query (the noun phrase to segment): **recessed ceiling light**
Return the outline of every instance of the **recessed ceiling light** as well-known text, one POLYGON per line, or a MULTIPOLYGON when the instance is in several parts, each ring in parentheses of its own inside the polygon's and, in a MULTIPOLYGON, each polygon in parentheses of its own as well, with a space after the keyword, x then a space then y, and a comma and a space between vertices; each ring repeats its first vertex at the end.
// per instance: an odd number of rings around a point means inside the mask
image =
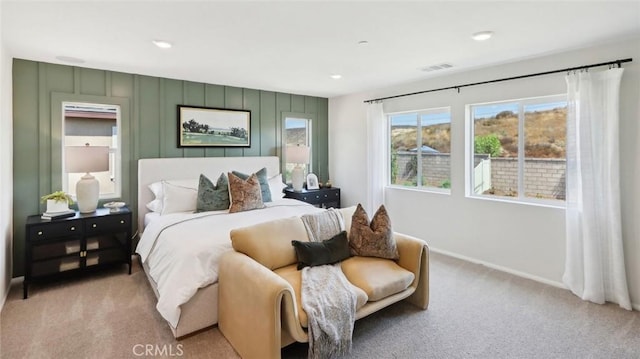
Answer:
POLYGON ((329 76, 333 79, 341 79, 342 77, 342 75, 338 74, 333 74, 329 76))
POLYGON ((61 61, 69 63, 80 64, 85 62, 85 60, 79 58, 68 56, 56 56, 56 60, 57 59, 61 61))
POLYGON ((172 47, 172 44, 166 41, 162 40, 153 40, 152 42, 158 47, 160 48, 167 49, 172 47))
POLYGON ((477 41, 483 41, 488 39, 492 37, 493 36, 493 32, 491 31, 483 31, 479 32, 472 34, 471 38, 477 41))

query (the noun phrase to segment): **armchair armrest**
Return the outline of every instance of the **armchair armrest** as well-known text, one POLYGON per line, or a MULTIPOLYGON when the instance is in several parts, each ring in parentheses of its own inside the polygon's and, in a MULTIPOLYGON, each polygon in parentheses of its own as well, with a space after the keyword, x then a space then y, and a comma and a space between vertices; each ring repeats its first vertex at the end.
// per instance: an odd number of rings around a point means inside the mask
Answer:
POLYGON ((428 245, 424 241, 414 237, 396 232, 394 234, 399 254, 399 259, 398 264, 402 267, 414 273, 415 277, 411 286, 415 287, 414 293, 406 300, 422 309, 428 308, 429 298, 429 250, 428 245))
POLYGON ((281 342, 281 310, 283 301, 292 304, 286 306, 295 308, 293 290, 290 284, 269 269, 243 254, 236 252, 229 252, 224 255, 219 266, 219 329, 240 355, 244 358, 280 358, 281 342))

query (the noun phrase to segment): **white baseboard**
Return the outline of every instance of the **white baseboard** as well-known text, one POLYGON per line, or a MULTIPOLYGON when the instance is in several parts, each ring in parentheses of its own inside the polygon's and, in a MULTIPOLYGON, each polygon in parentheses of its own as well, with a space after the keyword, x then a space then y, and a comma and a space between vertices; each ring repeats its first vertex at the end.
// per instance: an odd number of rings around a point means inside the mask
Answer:
POLYGON ((6 302, 6 300, 11 289, 14 284, 21 284, 24 280, 24 276, 20 276, 20 277, 13 278, 11 279, 8 287, 6 290, 6 292, 0 304, 0 311, 3 309, 4 305, 6 302))
POLYGON ((567 289, 563 283, 551 280, 537 276, 524 272, 519 271, 506 267, 493 264, 494 263, 487 262, 448 251, 430 247, 430 251, 469 262, 482 265, 487 267, 514 275, 520 277, 533 280, 542 283, 563 289, 567 289))
MULTIPOLYGON (((555 287, 563 289, 568 291, 569 290, 563 283, 554 281, 524 272, 519 271, 506 267, 497 265, 470 257, 465 256, 445 250, 429 247, 430 251, 476 264, 478 264, 497 270, 511 274, 555 287)), ((640 311, 640 304, 636 303, 631 303, 632 307, 635 311, 640 311)))

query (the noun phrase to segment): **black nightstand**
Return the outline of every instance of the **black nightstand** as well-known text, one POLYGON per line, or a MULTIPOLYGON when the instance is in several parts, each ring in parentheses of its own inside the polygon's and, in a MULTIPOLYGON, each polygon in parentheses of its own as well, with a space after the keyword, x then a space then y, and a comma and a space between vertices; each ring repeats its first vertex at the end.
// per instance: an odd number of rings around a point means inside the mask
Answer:
POLYGON ((128 264, 131 275, 131 255, 132 213, 128 208, 124 207, 118 212, 111 213, 107 208, 99 208, 96 212, 85 214, 76 212, 75 216, 62 219, 50 220, 43 220, 40 215, 29 216, 26 221, 25 266, 23 289, 23 299, 28 298, 28 286, 31 281, 37 279, 50 279, 97 269, 118 263, 128 264))
POLYGON ((284 192, 285 194, 285 198, 291 198, 306 202, 322 208, 340 208, 340 188, 330 187, 332 188, 324 188, 316 190, 308 190, 304 189, 300 192, 296 192, 291 188, 285 188, 284 192))

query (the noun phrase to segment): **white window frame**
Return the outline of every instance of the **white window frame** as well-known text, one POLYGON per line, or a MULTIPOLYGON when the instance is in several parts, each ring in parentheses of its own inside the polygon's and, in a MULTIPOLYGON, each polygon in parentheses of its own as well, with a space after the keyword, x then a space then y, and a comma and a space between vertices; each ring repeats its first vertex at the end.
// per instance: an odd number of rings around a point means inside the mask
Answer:
MULTIPOLYGON (((391 144, 391 117, 404 114, 415 114, 417 117, 416 122, 418 130, 416 142, 417 150, 416 154, 417 158, 422 158, 422 122, 421 115, 435 114, 445 112, 449 114, 449 125, 451 128, 451 106, 445 106, 418 110, 394 112, 385 114, 387 127, 386 132, 386 178, 385 182, 387 188, 410 190, 414 190, 426 192, 431 192, 443 194, 451 194, 451 186, 446 188, 422 185, 422 161, 417 161, 416 186, 406 186, 391 183, 391 161, 392 157, 391 144)), ((449 181, 452 182, 451 168, 453 164, 451 160, 451 142, 450 144, 450 152, 449 181)))
POLYGON ((313 166, 313 158, 312 135, 312 129, 313 119, 309 117, 302 116, 290 114, 284 116, 282 128, 283 137, 282 144, 282 157, 284 161, 283 179, 287 184, 291 184, 291 179, 286 177, 286 167, 289 162, 287 162, 286 153, 287 142, 286 138, 287 134, 287 120, 301 120, 306 121, 306 144, 309 148, 309 162, 305 168, 305 176, 310 173, 313 166))
POLYGON ((567 101, 567 94, 552 95, 515 99, 469 104, 465 108, 465 154, 465 166, 466 170, 465 181, 465 196, 469 198, 533 205, 558 208, 565 208, 566 201, 526 197, 524 186, 525 144, 524 128, 525 122, 525 116, 524 107, 531 105, 567 101), (493 195, 477 194, 474 191, 474 183, 475 135, 474 130, 475 126, 473 116, 473 108, 479 106, 505 104, 508 103, 518 103, 518 158, 517 170, 518 176, 517 197, 513 197, 493 195))
POLYGON ((112 141, 112 145, 109 149, 109 155, 110 175, 114 181, 114 192, 99 192, 99 199, 114 199, 121 198, 122 194, 122 128, 121 113, 122 109, 120 105, 114 104, 105 104, 71 101, 64 101, 61 108, 62 114, 61 138, 62 152, 62 185, 63 191, 67 192, 72 184, 68 183, 68 175, 65 170, 66 169, 64 150, 66 145, 65 140, 66 134, 65 107, 71 106, 89 107, 99 109, 116 109, 116 129, 117 127, 116 141, 112 141))

